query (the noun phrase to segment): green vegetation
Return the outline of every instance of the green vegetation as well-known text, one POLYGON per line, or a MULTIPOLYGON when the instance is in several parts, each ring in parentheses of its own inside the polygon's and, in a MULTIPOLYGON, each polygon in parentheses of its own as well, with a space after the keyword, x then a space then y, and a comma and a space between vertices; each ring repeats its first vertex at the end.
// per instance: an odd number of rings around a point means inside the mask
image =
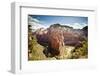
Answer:
POLYGON ((72 57, 73 59, 82 58, 87 58, 88 52, 88 42, 86 41, 82 41, 82 47, 76 47, 72 53, 72 57))
POLYGON ((32 33, 31 29, 29 29, 28 36, 28 59, 31 60, 40 60, 45 59, 45 55, 43 53, 44 47, 42 45, 38 44, 37 39, 35 35, 32 35, 32 33))

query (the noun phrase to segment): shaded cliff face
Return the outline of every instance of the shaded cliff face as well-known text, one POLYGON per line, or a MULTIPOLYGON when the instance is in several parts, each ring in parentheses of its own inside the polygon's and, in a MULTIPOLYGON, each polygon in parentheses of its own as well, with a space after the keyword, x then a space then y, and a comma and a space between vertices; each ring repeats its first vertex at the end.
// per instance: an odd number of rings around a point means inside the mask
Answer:
POLYGON ((88 26, 86 26, 82 29, 84 33, 84 35, 87 39, 88 35, 88 26))

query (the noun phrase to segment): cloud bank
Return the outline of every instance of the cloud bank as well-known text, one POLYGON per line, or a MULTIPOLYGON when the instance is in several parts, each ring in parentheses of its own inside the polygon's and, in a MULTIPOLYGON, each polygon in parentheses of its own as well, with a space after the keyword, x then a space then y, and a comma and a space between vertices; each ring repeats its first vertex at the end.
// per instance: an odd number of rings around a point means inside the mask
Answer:
POLYGON ((75 24, 65 24, 67 25, 74 28, 75 29, 81 29, 86 26, 88 25, 84 23, 81 24, 77 23, 73 23, 75 24))
POLYGON ((45 26, 40 23, 42 22, 37 19, 33 18, 30 16, 28 16, 28 25, 32 25, 32 29, 35 29, 36 30, 40 28, 47 28, 45 26))

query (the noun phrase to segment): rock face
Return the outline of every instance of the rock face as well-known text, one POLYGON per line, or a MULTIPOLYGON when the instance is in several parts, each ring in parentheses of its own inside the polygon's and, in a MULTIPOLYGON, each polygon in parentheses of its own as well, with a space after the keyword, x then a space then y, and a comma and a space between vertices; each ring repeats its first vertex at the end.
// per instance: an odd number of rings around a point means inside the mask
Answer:
POLYGON ((41 28, 39 29, 35 32, 35 33, 37 37, 38 43, 44 46, 46 46, 48 43, 48 38, 47 34, 48 30, 46 29, 41 28))
POLYGON ((59 31, 59 28, 50 28, 48 31, 47 36, 48 34, 48 40, 50 48, 51 48, 50 53, 55 56, 56 55, 60 55, 60 57, 63 53, 63 50, 59 49, 64 46, 64 38, 63 33, 60 29, 59 31))
POLYGON ((86 26, 82 29, 86 38, 88 35, 88 26, 86 26))

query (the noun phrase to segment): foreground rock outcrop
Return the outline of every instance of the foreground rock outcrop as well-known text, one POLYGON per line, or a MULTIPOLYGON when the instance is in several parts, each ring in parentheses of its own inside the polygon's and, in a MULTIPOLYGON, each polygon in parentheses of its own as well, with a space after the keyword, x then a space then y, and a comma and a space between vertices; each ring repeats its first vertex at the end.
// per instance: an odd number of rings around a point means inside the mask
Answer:
POLYGON ((51 49, 50 52, 53 56, 59 55, 62 56, 64 52, 64 51, 65 50, 61 49, 64 45, 64 40, 63 31, 58 28, 50 28, 48 31, 47 36, 48 34, 48 41, 50 49, 51 49))

